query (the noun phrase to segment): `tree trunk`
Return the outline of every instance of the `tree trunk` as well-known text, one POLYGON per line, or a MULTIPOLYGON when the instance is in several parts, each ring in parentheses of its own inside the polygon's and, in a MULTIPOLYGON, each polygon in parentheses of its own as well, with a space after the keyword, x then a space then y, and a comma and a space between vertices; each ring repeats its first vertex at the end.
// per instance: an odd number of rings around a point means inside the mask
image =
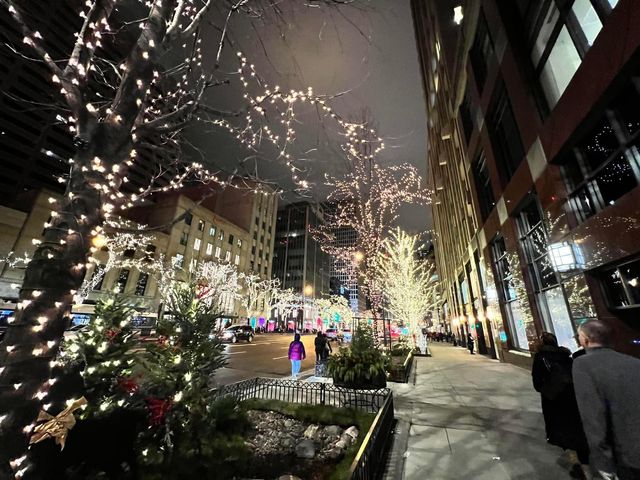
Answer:
MULTIPOLYGON (((109 126, 101 125, 94 129, 92 137, 76 155, 64 198, 52 206, 52 216, 42 242, 37 248, 31 261, 27 266, 14 321, 10 324, 0 349, 0 422, 0 478, 11 478, 23 469, 27 468, 21 478, 31 478, 28 460, 19 461, 25 451, 39 411, 52 400, 44 395, 56 379, 51 377, 52 361, 57 355, 65 330, 69 326, 74 294, 81 286, 85 275, 94 229, 104 223, 102 196, 98 188, 105 183, 104 175, 90 167, 92 159, 102 153, 110 155, 113 163, 105 161, 105 165, 116 163, 120 152, 127 147, 128 140, 114 143, 109 126)), ((55 405, 50 413, 57 414, 65 405, 55 405)))

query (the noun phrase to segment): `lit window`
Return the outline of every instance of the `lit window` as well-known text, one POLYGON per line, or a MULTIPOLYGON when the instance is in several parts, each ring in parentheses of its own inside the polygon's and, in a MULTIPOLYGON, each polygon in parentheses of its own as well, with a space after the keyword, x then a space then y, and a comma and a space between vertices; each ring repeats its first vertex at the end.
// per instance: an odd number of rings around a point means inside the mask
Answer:
POLYGON ((227 262, 229 262, 231 258, 231 253, 230 251, 226 251, 224 260, 227 262))
POLYGON ((209 235, 213 237, 214 235, 215 237, 216 230, 216 226, 214 225, 212 225, 209 230, 209 235))
POLYGON ((217 246, 215 250, 215 256, 216 258, 220 258, 221 252, 221 247, 217 246))
POLYGON ((241 239, 237 239, 237 246, 240 248, 242 248, 242 241, 241 239))
POLYGON ((568 31, 566 26, 561 29, 560 33, 545 65, 541 74, 540 81, 548 101, 551 106, 555 105, 565 90, 581 63, 581 59, 568 31))
POLYGON ((193 272, 195 269, 197 262, 197 260, 196 259, 192 259, 190 262, 189 268, 189 272, 193 272))
POLYGON ((608 0, 609 3, 612 9, 618 4, 618 0, 608 0))
POLYGON ((237 253, 235 256, 234 263, 235 265, 239 265, 240 261, 240 257, 237 253))
POLYGON ((205 222, 202 220, 198 220, 198 231, 203 231, 205 226, 205 222))
POLYGON ((178 253, 179 254, 176 254, 174 258, 176 267, 181 268, 183 267, 184 263, 184 257, 182 254, 178 253))
POLYGON ((595 39, 602 28, 602 23, 599 18, 597 13, 590 1, 591 0, 575 0, 572 10, 582 28, 588 43, 590 46, 594 44, 595 39))
POLYGON ((462 6, 457 6, 455 7, 454 8, 454 12, 453 21, 458 25, 460 25, 462 21, 464 16, 463 14, 463 10, 462 6))
POLYGON ((207 243, 206 251, 206 255, 211 255, 212 253, 213 248, 213 244, 209 243, 207 243))
POLYGON ((197 238, 194 241, 194 247, 193 247, 195 251, 199 251, 200 249, 201 243, 201 239, 197 238))

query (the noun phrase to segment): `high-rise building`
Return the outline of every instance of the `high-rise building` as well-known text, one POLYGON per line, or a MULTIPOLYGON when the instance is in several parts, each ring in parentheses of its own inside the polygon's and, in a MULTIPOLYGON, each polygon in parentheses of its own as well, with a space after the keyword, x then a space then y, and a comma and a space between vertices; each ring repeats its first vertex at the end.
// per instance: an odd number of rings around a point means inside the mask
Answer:
MULTIPOLYGON (((282 288, 286 289, 291 288, 302 296, 306 304, 310 304, 313 299, 327 297, 330 293, 330 283, 329 278, 330 258, 321 248, 319 243, 313 236, 311 232, 323 222, 323 211, 319 205, 306 202, 300 202, 282 206, 277 213, 275 246, 274 251, 272 277, 280 280, 282 288)), ((312 322, 312 309, 305 306, 304 319, 308 322, 312 322)))
POLYGON ((634 320, 640 312, 640 155, 636 144, 640 129, 640 115, 635 107, 640 100, 640 32, 628 26, 640 13, 640 3, 634 0, 517 0, 468 0, 461 3, 454 21, 453 1, 412 0, 429 115, 429 162, 438 197, 433 206, 436 235, 434 241, 447 303, 447 317, 454 328, 474 331, 480 319, 494 341, 499 358, 515 363, 529 363, 532 346, 542 331, 554 332, 562 345, 575 349, 576 326, 595 316, 612 325, 616 349, 639 356, 640 330, 634 320))

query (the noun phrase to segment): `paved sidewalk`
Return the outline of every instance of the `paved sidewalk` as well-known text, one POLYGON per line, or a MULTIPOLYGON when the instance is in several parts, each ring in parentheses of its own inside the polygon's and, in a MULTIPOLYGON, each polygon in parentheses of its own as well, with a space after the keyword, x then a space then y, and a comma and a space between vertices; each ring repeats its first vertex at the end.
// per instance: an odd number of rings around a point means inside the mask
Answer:
POLYGON ((537 479, 551 480, 569 478, 569 466, 560 449, 546 443, 539 396, 533 389, 529 372, 521 368, 491 360, 479 355, 470 356, 467 350, 447 344, 430 343, 432 358, 417 357, 409 384, 391 384, 394 394, 394 404, 398 423, 391 460, 386 478, 413 480, 484 479, 490 480, 537 479))

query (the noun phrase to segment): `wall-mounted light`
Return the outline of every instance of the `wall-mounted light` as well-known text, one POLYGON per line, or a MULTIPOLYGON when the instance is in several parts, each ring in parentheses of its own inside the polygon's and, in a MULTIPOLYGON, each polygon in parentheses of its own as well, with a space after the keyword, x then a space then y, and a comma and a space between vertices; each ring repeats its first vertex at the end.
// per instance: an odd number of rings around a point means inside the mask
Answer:
POLYGON ((463 9, 461 5, 454 7, 454 12, 453 21, 458 25, 460 25, 464 17, 463 13, 463 9))

